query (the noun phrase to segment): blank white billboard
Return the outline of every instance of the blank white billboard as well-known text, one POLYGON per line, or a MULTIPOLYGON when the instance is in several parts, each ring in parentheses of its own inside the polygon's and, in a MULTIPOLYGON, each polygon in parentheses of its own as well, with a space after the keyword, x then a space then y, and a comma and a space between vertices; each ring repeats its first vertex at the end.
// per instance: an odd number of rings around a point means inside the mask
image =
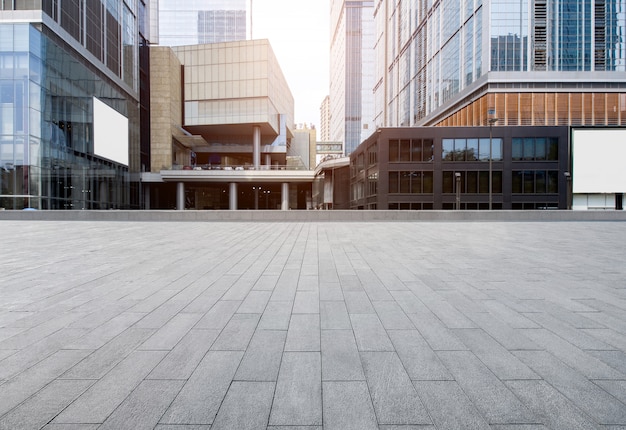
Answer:
POLYGON ((96 155, 127 166, 129 162, 128 119, 101 101, 94 97, 93 102, 94 128, 94 154, 96 155))
POLYGON ((573 184, 573 193, 626 193, 626 129, 573 129, 572 137, 573 170, 572 174, 573 184))

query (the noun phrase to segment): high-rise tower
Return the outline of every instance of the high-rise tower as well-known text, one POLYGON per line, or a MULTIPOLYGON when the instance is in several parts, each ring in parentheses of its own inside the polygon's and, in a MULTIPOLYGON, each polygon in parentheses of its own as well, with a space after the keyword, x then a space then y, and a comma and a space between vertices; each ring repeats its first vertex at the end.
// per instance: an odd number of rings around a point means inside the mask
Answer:
POLYGON ((159 45, 173 46, 227 42, 245 40, 247 35, 247 0, 159 0, 158 5, 159 17, 158 30, 159 36, 158 41, 159 45))
POLYGON ((139 197, 138 174, 140 170, 140 84, 140 41, 148 38, 145 17, 147 8, 143 0, 71 0, 37 1, 8 0, 0 3, 0 207, 15 209, 30 207, 40 209, 101 209, 138 207, 139 197))
POLYGON ((372 90, 374 83, 374 57, 373 44, 374 40, 373 1, 331 0, 330 69, 330 140, 344 143, 345 152, 348 154, 373 132, 374 99, 372 90))
POLYGON ((496 125, 625 125, 626 120, 626 4, 621 0, 467 0, 460 2, 449 0, 422 1, 416 0, 378 0, 375 9, 376 33, 376 126, 448 125, 487 125, 489 117, 498 119, 496 125))

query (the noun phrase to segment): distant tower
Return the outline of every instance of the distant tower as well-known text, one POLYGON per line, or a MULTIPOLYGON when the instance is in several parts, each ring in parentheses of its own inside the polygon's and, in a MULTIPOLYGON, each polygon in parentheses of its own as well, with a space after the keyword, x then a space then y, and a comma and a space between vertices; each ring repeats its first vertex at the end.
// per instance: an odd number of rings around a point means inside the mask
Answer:
POLYGON ((206 0, 202 2, 174 0, 159 0, 158 4, 159 16, 159 45, 174 46, 247 40, 247 0, 206 0))
POLYGON ((319 140, 323 142, 327 142, 330 141, 330 100, 329 96, 326 96, 323 101, 320 107, 320 123, 321 121, 319 140))
POLYGON ((373 91, 374 83, 374 1, 338 0, 331 0, 330 37, 330 140, 344 143, 346 156, 373 132, 374 106, 373 91))

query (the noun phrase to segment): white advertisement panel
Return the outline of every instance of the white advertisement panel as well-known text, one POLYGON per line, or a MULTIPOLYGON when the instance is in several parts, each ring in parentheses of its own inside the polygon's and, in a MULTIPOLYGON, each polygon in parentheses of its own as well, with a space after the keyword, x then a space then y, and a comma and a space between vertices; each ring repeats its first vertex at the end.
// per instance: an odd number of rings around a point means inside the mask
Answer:
POLYGON ((101 101, 94 97, 93 102, 94 126, 94 153, 96 155, 127 166, 129 162, 128 119, 101 101))
POLYGON ((573 183, 573 193, 626 193, 626 129, 573 129, 572 134, 572 145, 573 167, 572 175, 573 183))

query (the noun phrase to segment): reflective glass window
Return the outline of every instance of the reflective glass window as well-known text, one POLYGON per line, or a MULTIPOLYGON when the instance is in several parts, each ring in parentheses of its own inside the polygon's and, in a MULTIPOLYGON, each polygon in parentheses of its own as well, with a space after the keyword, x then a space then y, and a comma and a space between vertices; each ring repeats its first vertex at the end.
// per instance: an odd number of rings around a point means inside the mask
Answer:
POLYGON ((453 161, 454 159, 454 139, 442 139, 442 160, 445 161, 453 161))

